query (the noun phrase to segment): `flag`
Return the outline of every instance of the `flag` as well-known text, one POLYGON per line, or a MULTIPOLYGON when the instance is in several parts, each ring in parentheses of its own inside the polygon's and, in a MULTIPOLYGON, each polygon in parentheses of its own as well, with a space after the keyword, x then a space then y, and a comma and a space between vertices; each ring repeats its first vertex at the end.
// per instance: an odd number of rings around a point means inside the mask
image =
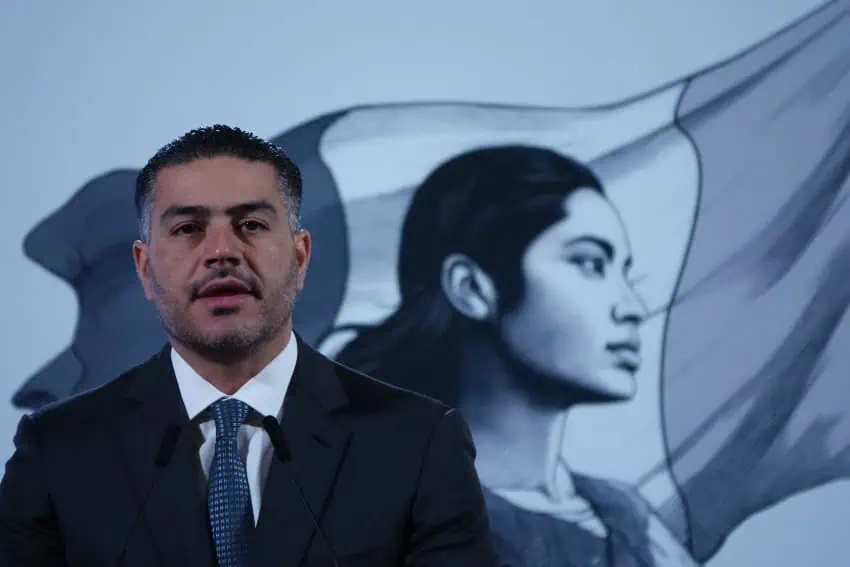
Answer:
POLYGON ((669 464, 681 493, 666 504, 667 517, 684 508, 693 552, 698 560, 712 556, 728 533, 747 518, 799 492, 848 476, 850 469, 850 284, 850 41, 848 2, 837 2, 780 33, 744 55, 690 79, 679 104, 676 121, 693 142, 700 159, 700 198, 692 237, 667 322, 662 375, 662 405, 669 464))

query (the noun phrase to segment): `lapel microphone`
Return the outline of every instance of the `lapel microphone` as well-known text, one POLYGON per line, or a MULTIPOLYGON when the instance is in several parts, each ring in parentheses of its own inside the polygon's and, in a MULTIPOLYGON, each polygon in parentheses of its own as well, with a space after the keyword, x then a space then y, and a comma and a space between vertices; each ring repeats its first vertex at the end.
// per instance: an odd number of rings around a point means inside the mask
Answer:
MULTIPOLYGON (((286 468, 292 457, 291 453, 280 425, 277 419, 274 416, 268 415, 263 418, 263 426, 268 435, 276 455, 286 468)), ((335 550, 331 545, 328 539, 325 535, 297 480, 290 470, 288 475, 296 489, 300 499, 310 518, 317 532, 327 548, 330 552, 334 567, 339 567, 335 550)))
POLYGON ((154 488, 161 477, 163 470, 167 468, 171 461, 183 430, 183 426, 173 425, 168 427, 160 443, 154 462, 155 469, 153 478, 146 494, 143 499, 131 528, 125 540, 121 551, 115 564, 118 567, 122 564, 132 541, 132 539, 140 524, 143 517, 154 488))

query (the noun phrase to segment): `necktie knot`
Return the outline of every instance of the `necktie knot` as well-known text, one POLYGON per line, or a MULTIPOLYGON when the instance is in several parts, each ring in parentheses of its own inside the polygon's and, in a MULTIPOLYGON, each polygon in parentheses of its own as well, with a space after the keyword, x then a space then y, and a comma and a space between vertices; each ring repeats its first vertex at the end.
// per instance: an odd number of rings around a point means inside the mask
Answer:
POLYGON ((246 403, 234 398, 222 398, 212 404, 212 409, 216 426, 216 435, 217 439, 230 440, 236 439, 239 429, 243 424, 249 412, 250 408, 246 403))

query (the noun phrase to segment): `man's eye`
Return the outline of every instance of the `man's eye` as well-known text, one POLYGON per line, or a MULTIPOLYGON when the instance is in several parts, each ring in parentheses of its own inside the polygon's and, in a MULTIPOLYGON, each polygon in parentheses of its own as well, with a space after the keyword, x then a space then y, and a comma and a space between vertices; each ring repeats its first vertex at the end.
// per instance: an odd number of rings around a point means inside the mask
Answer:
POLYGON ((194 223, 187 223, 180 225, 171 232, 176 235, 188 235, 197 233, 201 229, 198 225, 194 223))
POLYGON ((243 231, 251 233, 260 231, 266 227, 263 224, 257 221, 250 220, 242 222, 240 226, 243 231))

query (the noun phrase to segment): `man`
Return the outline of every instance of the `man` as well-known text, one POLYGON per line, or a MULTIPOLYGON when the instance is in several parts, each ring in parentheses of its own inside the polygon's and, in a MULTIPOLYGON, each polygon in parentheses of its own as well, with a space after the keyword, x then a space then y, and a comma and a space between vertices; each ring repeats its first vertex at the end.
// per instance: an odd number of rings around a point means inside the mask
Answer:
POLYGON ((221 565, 496 566, 468 428, 457 412, 433 400, 376 381, 329 361, 297 338, 292 329, 293 303, 303 284, 310 256, 310 234, 298 225, 302 181, 298 168, 274 146, 236 128, 216 126, 192 131, 160 150, 139 174, 135 193, 142 235, 133 248, 136 268, 147 298, 155 304, 171 344, 153 358, 102 387, 22 418, 15 439, 16 448, 0 487, 0 565, 221 565))

